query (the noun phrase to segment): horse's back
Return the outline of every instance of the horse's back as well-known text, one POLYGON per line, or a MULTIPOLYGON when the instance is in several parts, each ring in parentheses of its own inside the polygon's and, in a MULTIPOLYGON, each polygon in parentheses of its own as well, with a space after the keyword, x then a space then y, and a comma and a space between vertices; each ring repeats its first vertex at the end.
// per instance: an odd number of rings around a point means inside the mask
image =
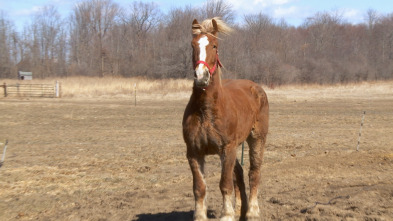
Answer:
POLYGON ((233 80, 231 79, 227 79, 229 80, 224 80, 222 83, 223 87, 227 93, 231 96, 231 98, 235 100, 240 100, 237 102, 244 102, 249 99, 251 99, 250 101, 255 100, 253 101, 258 100, 259 104, 265 106, 263 105, 268 105, 267 97, 265 92, 260 85, 252 81, 244 79, 237 79, 233 80))

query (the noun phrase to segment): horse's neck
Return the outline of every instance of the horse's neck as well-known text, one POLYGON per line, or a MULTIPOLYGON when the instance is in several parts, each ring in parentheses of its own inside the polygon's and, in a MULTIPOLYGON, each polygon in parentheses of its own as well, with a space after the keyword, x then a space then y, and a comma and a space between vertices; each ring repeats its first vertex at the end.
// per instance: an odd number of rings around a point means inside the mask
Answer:
POLYGON ((219 67, 212 77, 212 81, 210 82, 209 86, 203 89, 199 88, 194 88, 193 92, 198 103, 207 107, 214 107, 214 106, 222 97, 223 93, 221 81, 221 71, 219 67))

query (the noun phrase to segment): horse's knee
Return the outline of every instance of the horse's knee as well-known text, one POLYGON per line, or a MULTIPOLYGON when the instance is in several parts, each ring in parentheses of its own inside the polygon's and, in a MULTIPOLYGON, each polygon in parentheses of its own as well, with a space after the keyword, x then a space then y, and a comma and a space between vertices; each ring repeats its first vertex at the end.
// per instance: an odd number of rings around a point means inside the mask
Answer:
POLYGON ((229 182, 221 181, 220 184, 220 190, 223 196, 227 195, 231 195, 233 191, 233 182, 229 182))

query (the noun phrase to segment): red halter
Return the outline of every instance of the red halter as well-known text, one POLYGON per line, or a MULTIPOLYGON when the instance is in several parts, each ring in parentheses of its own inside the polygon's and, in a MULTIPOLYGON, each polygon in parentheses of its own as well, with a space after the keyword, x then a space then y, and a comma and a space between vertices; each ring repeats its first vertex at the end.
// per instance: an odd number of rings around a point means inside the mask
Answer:
POLYGON ((218 51, 217 50, 216 57, 216 62, 212 68, 210 68, 207 62, 201 60, 197 61, 195 65, 194 64, 194 69, 196 68, 198 64, 204 64, 209 70, 210 75, 212 76, 215 71, 217 67, 217 63, 221 68, 222 66, 222 65, 219 59, 218 55, 218 51))

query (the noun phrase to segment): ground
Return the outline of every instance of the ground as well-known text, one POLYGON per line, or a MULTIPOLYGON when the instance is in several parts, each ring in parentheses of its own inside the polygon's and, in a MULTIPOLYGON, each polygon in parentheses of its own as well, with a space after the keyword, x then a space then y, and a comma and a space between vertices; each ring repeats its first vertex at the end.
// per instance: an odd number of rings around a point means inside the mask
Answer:
MULTIPOLYGON (((29 98, 0 98, 0 148, 2 153, 5 139, 9 140, 4 164, 0 169, 0 220, 137 220, 142 221, 165 220, 191 220, 194 207, 191 174, 186 158, 186 149, 182 138, 181 123, 183 112, 189 96, 170 96, 166 94, 161 96, 154 95, 141 97, 136 107, 132 96, 113 99, 107 98, 69 98, 51 99, 29 98)), ((262 220, 393 220, 393 90, 382 92, 375 90, 360 95, 348 90, 330 95, 329 90, 335 90, 334 86, 319 92, 290 88, 279 92, 272 90, 268 91, 270 103, 270 129, 264 159, 259 196, 262 220), (359 150, 356 150, 363 111, 366 111, 359 150)), ((206 165, 208 192, 208 216, 210 220, 219 220, 222 200, 219 188, 220 162, 216 156, 208 156, 206 165)), ((246 178, 248 170, 248 149, 246 144, 244 166, 246 178)), ((241 146, 237 155, 241 157, 241 146)))

